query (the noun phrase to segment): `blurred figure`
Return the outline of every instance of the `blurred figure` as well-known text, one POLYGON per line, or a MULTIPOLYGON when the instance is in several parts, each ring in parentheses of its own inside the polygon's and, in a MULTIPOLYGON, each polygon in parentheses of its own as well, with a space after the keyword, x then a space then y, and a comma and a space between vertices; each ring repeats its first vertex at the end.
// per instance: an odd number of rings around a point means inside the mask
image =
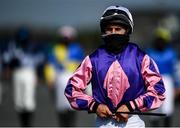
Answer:
POLYGON ((178 84, 176 84, 175 91, 175 102, 178 102, 180 98, 180 78, 179 80, 180 76, 180 61, 178 58, 178 61, 175 67, 175 79, 178 84))
POLYGON ((35 91, 37 82, 36 69, 37 64, 41 61, 41 60, 40 56, 36 55, 35 54, 33 50, 33 44, 30 38, 30 32, 28 28, 24 27, 20 27, 16 33, 15 38, 15 40, 11 42, 10 43, 8 50, 4 53, 4 59, 8 65, 9 69, 11 70, 12 76, 12 80, 14 87, 14 96, 15 110, 17 111, 21 126, 32 126, 32 121, 34 112, 36 107, 35 98, 35 91))
POLYGON ((48 56, 47 63, 45 67, 45 77, 48 84, 52 91, 53 89, 55 94, 57 112, 58 112, 59 126, 75 126, 75 120, 76 122, 75 115, 75 111, 71 109, 70 105, 69 105, 68 101, 64 95, 64 90, 67 83, 68 79, 79 65, 81 60, 83 59, 84 53, 79 43, 75 41, 77 36, 77 32, 73 27, 69 26, 63 26, 59 28, 57 33, 60 39, 57 44, 53 47, 51 52, 48 56))
POLYGON ((15 49, 15 41, 11 39, 6 39, 8 40, 3 40, 1 43, 0 55, 1 59, 1 77, 0 75, 1 83, 1 89, 2 95, 1 100, 2 100, 1 102, 3 103, 9 100, 8 97, 8 93, 12 86, 11 87, 12 83, 11 79, 12 77, 12 70, 10 66, 12 65, 10 64, 12 59, 13 59, 15 54, 14 55, 15 49))
POLYGON ((31 51, 29 46, 31 45, 30 42, 31 44, 29 37, 29 30, 26 28, 20 28, 17 32, 16 39, 17 47, 19 48, 16 56, 17 57, 12 60, 12 65, 14 68, 13 78, 14 88, 14 97, 15 105, 17 112, 18 112, 21 123, 21 126, 31 126, 31 121, 35 107, 35 92, 37 77, 36 79, 34 55, 32 55, 31 51))
MULTIPOLYGON (((163 79, 166 91, 166 94, 165 92, 166 97, 165 101, 161 107, 158 109, 154 111, 158 112, 165 113, 167 114, 167 118, 166 116, 163 123, 163 126, 167 126, 167 127, 171 126, 172 122, 172 117, 174 110, 174 99, 176 87, 178 84, 178 82, 176 82, 175 76, 175 68, 177 61, 177 56, 175 51, 171 46, 171 33, 167 29, 160 27, 158 27, 155 32, 154 37, 153 46, 152 48, 147 50, 148 53, 150 57, 152 57, 157 64, 159 68, 159 70, 162 76, 162 80, 163 79)), ((152 125, 153 126, 159 126, 160 120, 160 118, 157 118, 153 117, 152 119, 151 117, 152 125)))

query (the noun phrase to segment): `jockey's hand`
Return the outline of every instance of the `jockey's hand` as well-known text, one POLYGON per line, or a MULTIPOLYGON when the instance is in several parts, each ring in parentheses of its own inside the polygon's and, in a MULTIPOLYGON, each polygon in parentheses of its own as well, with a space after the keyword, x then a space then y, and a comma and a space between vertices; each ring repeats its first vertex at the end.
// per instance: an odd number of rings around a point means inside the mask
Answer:
MULTIPOLYGON (((116 114, 112 117, 119 122, 121 121, 126 122, 128 121, 128 114, 126 114, 114 113, 116 114)), ((119 107, 116 112, 129 112, 129 110, 126 105, 123 105, 119 107)))
POLYGON ((103 104, 99 104, 98 109, 97 107, 96 113, 99 117, 104 118, 111 117, 112 116, 112 112, 109 110, 108 106, 103 104))

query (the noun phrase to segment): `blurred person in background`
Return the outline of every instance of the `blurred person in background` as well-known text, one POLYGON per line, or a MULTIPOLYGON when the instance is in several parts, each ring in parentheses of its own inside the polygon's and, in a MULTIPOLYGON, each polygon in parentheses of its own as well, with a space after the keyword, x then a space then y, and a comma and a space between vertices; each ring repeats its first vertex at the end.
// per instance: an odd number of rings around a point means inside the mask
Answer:
POLYGON ((70 26, 63 26, 59 28, 57 32, 59 40, 52 49, 50 53, 47 58, 47 62, 44 68, 46 81, 49 86, 51 89, 51 91, 55 93, 55 99, 56 107, 58 115, 59 126, 63 127, 66 126, 73 126, 75 125, 76 117, 75 111, 71 109, 70 105, 69 105, 68 101, 64 95, 64 90, 67 83, 68 79, 73 73, 80 63, 84 57, 84 52, 82 48, 79 43, 79 42, 76 41, 77 37, 77 31, 74 27, 70 26))
POLYGON ((36 86, 37 82, 36 67, 40 62, 42 59, 41 55, 35 54, 34 51, 33 42, 32 42, 29 28, 25 27, 20 27, 15 34, 15 40, 9 43, 9 45, 8 49, 4 52, 3 57, 4 63, 9 66, 7 66, 10 71, 11 69, 12 76, 12 80, 14 93, 14 97, 15 110, 17 111, 19 119, 20 119, 20 125, 24 127, 25 126, 32 126, 32 121, 36 106, 35 98, 36 86))
POLYGON ((138 111, 143 112, 158 108, 163 102, 165 98, 164 94, 165 90, 163 82, 161 76, 158 71, 158 68, 154 61, 145 53, 134 43, 129 42, 130 35, 133 31, 133 19, 131 14, 127 8, 120 6, 110 6, 104 11, 102 16, 100 20, 101 34, 104 44, 99 47, 91 54, 86 56, 79 67, 69 79, 65 90, 65 94, 71 105, 74 109, 81 110, 85 110, 91 113, 96 113, 97 116, 96 121, 96 127, 145 127, 144 121, 137 115, 121 114, 117 112, 131 112, 138 111), (91 82, 92 86, 92 97, 84 92, 90 82, 91 82))
POLYGON ((12 71, 10 67, 10 62, 14 56, 15 43, 14 39, 9 39, 11 38, 4 40, 1 42, 0 50, 1 70, 0 74, 1 73, 0 77, 1 83, 1 94, 2 92, 1 97, 2 95, 1 100, 2 104, 3 103, 9 100, 8 97, 9 94, 8 93, 11 87, 12 83, 11 79, 12 77, 12 71))
POLYGON ((180 61, 178 57, 178 61, 176 65, 175 66, 175 77, 174 77, 177 84, 175 86, 175 90, 174 88, 175 94, 175 102, 178 102, 180 98, 180 78, 179 80, 180 76, 180 61))
MULTIPOLYGON (((155 112, 158 112, 167 114, 167 117, 165 117, 163 122, 163 126, 170 127, 172 124, 172 116, 174 111, 174 107, 175 103, 174 103, 176 91, 180 84, 179 85, 178 79, 180 79, 176 77, 176 70, 175 70, 177 62, 177 55, 175 50, 173 49, 171 39, 171 34, 169 30, 164 27, 157 27, 154 33, 154 39, 152 43, 152 48, 148 49, 147 52, 150 57, 152 57, 157 64, 159 68, 159 70, 162 75, 162 79, 163 79, 166 91, 165 96, 166 94, 166 98, 165 101, 159 109, 155 110, 155 112)), ((152 117, 151 120, 152 127, 153 126, 159 126, 160 124, 160 118, 156 117, 152 117)))

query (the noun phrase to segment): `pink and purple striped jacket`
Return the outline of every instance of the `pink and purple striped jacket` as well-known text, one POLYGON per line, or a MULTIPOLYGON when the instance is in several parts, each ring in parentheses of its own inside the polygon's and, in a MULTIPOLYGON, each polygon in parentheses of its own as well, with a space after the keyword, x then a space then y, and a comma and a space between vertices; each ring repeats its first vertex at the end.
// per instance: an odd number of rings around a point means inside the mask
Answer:
POLYGON ((117 110, 118 107, 123 104, 129 104, 134 111, 136 109, 142 111, 146 111, 158 108, 161 105, 165 98, 164 94, 165 90, 163 82, 158 70, 158 68, 153 60, 139 48, 135 43, 129 43, 122 53, 116 55, 111 53, 108 53, 103 46, 100 47, 95 51, 84 59, 81 64, 69 80, 67 85, 65 89, 65 94, 70 103, 73 108, 80 110, 86 110, 90 112, 94 111, 93 109, 96 104, 106 104, 112 112, 117 110), (86 94, 85 91, 86 88, 91 81, 92 88, 92 96, 86 94))

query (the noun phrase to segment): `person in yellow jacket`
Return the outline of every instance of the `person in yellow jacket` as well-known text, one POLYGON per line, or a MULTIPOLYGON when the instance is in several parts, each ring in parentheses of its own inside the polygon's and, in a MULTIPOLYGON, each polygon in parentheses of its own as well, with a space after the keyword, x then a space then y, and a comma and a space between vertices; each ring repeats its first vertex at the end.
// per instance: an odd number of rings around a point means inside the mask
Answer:
POLYGON ((61 39, 61 41, 56 44, 52 49, 52 50, 48 56, 47 60, 48 60, 44 70, 45 72, 45 77, 48 84, 50 88, 54 89, 55 96, 56 102, 56 106, 58 114, 59 120, 59 126, 74 126, 75 116, 75 111, 71 109, 67 99, 65 98, 64 94, 64 90, 67 83, 68 79, 73 73, 77 67, 78 67, 84 56, 84 52, 82 48, 79 43, 80 42, 75 42, 75 40, 77 36, 77 32, 74 27, 68 26, 63 26, 58 29, 58 34, 61 39))

